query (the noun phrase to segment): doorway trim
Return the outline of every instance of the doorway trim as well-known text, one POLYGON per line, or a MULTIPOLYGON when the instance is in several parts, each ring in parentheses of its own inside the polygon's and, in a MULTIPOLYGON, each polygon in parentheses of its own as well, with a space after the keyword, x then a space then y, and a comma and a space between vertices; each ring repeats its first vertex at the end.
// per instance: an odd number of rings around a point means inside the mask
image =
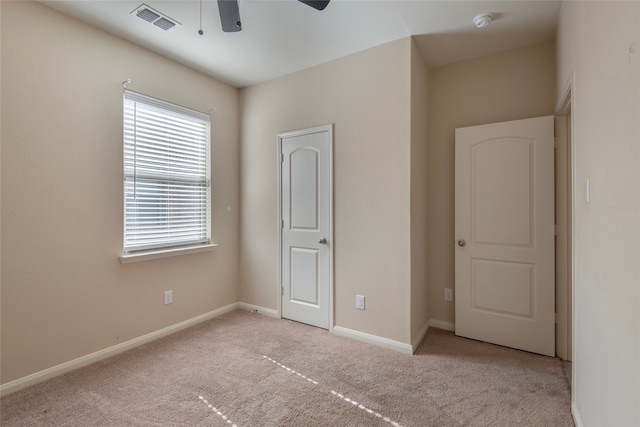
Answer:
MULTIPOLYGON (((575 240, 575 171, 574 123, 572 109, 574 97, 574 74, 573 71, 565 86, 555 112, 557 150, 556 154, 562 161, 556 164, 556 180, 563 181, 563 194, 560 194, 560 200, 565 206, 558 211, 563 213, 563 219, 556 218, 558 226, 558 241, 562 243, 561 251, 556 251, 556 258, 557 268, 563 271, 563 277, 557 276, 556 286, 557 314, 557 355, 564 360, 574 360, 575 315, 574 311, 575 303, 575 273, 574 264, 576 247, 575 240)), ((575 376, 572 371, 572 381, 575 376)))
POLYGON ((277 221, 276 225, 277 239, 277 260, 278 264, 277 269, 277 284, 276 288, 277 302, 277 317, 282 319, 282 228, 283 224, 282 203, 282 172, 283 158, 282 143, 285 138, 321 132, 328 132, 329 138, 329 239, 329 328, 329 332, 333 333, 334 325, 334 234, 333 219, 334 215, 333 204, 333 124, 327 124, 318 126, 290 131, 281 132, 277 134, 277 221))

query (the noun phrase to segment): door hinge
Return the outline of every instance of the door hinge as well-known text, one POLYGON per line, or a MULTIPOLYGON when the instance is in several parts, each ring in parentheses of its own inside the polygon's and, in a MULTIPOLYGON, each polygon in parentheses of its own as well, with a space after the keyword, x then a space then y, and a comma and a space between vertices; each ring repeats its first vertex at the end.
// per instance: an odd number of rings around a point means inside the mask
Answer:
POLYGON ((555 314, 554 319, 555 324, 558 324, 558 313, 553 313, 555 314))
POLYGON ((559 226, 558 224, 554 224, 554 235, 556 235, 556 237, 559 233, 559 226))
POLYGON ((281 222, 281 228, 284 229, 284 219, 282 219, 281 222))
POLYGON ((281 288, 281 296, 285 295, 284 294, 284 285, 282 285, 281 288))
POLYGON ((284 154, 281 154, 281 161, 283 164, 284 160, 284 154))

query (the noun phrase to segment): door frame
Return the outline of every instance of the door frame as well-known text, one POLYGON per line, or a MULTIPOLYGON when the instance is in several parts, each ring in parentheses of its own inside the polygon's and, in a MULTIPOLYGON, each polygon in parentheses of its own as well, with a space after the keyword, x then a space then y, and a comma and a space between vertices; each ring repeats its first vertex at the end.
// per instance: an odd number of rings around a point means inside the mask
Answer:
POLYGON ((277 314, 278 318, 282 318, 282 294, 283 290, 282 279, 282 231, 283 225, 282 202, 282 167, 283 161, 282 142, 285 138, 305 135, 323 132, 328 132, 329 138, 329 151, 328 155, 329 161, 329 234, 329 242, 328 246, 329 254, 329 332, 333 333, 334 323, 334 251, 333 202, 333 124, 327 124, 318 126, 290 131, 281 132, 277 134, 277 221, 276 225, 277 235, 277 260, 278 264, 277 269, 277 284, 276 288, 277 296, 277 314))
MULTIPOLYGON (((576 252, 575 237, 575 210, 576 206, 575 181, 575 162, 574 123, 572 109, 574 97, 574 77, 572 73, 562 92, 562 97, 555 110, 556 138, 556 153, 563 161, 556 163, 556 180, 561 181, 562 187, 556 197, 556 201, 565 205, 558 212, 564 213, 563 218, 555 218, 558 227, 557 234, 556 251, 556 261, 557 269, 563 269, 564 277, 556 275, 556 301, 557 327, 556 354, 563 360, 575 361, 575 256, 576 252)), ((572 382, 575 376, 572 371, 572 382)))

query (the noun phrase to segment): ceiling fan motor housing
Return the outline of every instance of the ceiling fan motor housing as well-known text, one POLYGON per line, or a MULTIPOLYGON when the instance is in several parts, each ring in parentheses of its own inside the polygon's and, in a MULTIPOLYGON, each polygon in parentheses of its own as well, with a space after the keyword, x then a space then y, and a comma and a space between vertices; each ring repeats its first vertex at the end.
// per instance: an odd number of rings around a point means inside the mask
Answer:
MULTIPOLYGON (((238 0, 217 0, 219 11, 222 28, 224 32, 237 32, 242 30, 242 26, 239 13, 238 0)), ((320 11, 324 10, 331 0, 299 0, 300 2, 320 11)))

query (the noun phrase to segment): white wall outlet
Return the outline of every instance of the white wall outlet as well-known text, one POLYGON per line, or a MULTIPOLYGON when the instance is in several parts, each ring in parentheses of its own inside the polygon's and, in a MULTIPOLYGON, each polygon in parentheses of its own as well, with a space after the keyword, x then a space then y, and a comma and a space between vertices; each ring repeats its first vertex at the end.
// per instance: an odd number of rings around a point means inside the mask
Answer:
POLYGON ((453 301, 453 289, 449 288, 445 288, 444 291, 444 299, 447 301, 453 301))
POLYGON ((365 297, 361 295, 356 295, 356 308, 362 310, 366 309, 365 308, 365 297))
POLYGON ((172 290, 170 290, 164 292, 164 304, 167 305, 172 303, 172 290))

